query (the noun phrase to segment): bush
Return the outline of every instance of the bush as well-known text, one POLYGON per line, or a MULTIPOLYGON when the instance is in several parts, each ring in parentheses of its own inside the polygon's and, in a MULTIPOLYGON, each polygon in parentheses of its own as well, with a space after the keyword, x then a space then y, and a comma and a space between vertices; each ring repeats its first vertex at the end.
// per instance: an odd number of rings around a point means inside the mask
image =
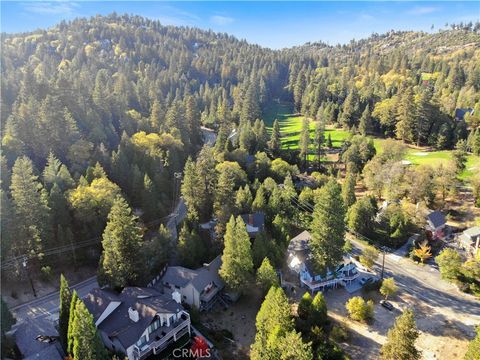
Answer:
POLYGON ((365 301, 361 296, 355 296, 357 297, 350 298, 345 305, 351 319, 365 322, 373 318, 374 312, 374 304, 372 300, 365 301))
POLYGON ((343 342, 347 340, 348 340, 349 336, 347 329, 344 325, 334 325, 332 329, 331 328, 330 336, 334 341, 339 342, 343 342))

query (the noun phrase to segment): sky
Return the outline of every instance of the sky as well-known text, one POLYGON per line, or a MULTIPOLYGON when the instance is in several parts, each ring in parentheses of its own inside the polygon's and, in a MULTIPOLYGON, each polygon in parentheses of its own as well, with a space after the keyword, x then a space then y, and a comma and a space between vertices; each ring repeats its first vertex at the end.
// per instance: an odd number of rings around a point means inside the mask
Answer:
POLYGON ((106 15, 112 12, 134 14, 158 20, 165 25, 188 26, 228 33, 237 37, 259 45, 276 49, 298 45, 308 42, 323 41, 332 45, 348 43, 352 39, 360 39, 370 36, 373 32, 382 33, 391 30, 415 30, 432 31, 430 26, 434 25, 433 31, 444 28, 446 23, 456 23, 480 20, 480 1, 430 2, 425 1, 379 2, 356 1, 352 2, 286 2, 217 1, 207 2, 196 1, 192 2, 182 1, 177 2, 155 1, 48 1, 1 1, 1 31, 10 33, 31 31, 40 28, 47 28, 53 26, 62 20, 68 20, 78 17, 88 17, 98 14, 106 15))

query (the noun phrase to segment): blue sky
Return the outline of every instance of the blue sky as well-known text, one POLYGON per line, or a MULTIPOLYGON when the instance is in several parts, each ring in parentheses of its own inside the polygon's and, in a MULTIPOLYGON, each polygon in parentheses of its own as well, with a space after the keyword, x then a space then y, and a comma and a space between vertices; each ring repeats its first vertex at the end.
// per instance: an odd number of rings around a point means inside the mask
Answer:
POLYGON ((1 30, 7 32, 20 32, 53 26, 63 19, 72 19, 76 17, 87 17, 97 14, 108 14, 112 12, 136 14, 159 20, 166 25, 192 26, 231 34, 250 42, 277 49, 321 40, 331 44, 346 43, 354 38, 359 39, 367 37, 373 32, 382 33, 391 29, 400 30, 420 30, 429 31, 432 24, 438 29, 444 27, 445 23, 474 21, 480 19, 480 1, 462 2, 429 2, 425 1, 383 2, 272 2, 171 2, 149 1, 52 1, 48 2, 32 1, 5 1, 1 0, 1 30))

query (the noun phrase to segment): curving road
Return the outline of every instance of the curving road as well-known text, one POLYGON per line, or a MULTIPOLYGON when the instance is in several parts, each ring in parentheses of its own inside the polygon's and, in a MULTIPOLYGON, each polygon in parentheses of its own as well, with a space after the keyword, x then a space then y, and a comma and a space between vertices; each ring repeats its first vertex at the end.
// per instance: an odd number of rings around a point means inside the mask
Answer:
MULTIPOLYGON (((387 277, 393 277, 398 286, 404 291, 425 302, 443 315, 461 322, 468 326, 480 324, 480 302, 472 296, 461 292, 452 284, 447 282, 441 278, 439 271, 427 265, 421 266, 414 263, 408 259, 400 257, 394 254, 386 254, 384 276, 387 277)), ((354 239, 350 239, 357 252, 365 247, 365 245, 354 239)), ((375 270, 380 274, 382 262, 382 255, 380 255, 376 262, 375 270)))

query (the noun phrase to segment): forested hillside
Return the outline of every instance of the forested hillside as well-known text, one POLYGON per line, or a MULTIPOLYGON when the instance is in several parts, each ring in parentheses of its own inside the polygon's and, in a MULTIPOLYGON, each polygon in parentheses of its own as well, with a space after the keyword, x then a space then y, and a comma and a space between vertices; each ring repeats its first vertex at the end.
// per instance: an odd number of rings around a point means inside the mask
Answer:
MULTIPOLYGON (((291 102, 299 112, 323 124, 333 124, 355 132, 399 138, 407 142, 449 150, 465 138, 469 150, 480 153, 480 86, 480 38, 478 24, 432 34, 405 32, 394 32, 336 47, 316 43, 275 52, 229 36, 192 28, 163 26, 158 22, 135 16, 110 16, 64 22, 51 29, 22 34, 2 34, 1 80, 2 156, 2 259, 6 260, 28 254, 35 267, 46 269, 62 262, 69 264, 72 254, 60 257, 42 255, 48 250, 62 246, 75 246, 102 234, 113 205, 124 218, 133 210, 147 227, 169 214, 177 193, 175 173, 184 171, 187 181, 197 181, 203 192, 189 194, 187 185, 183 191, 191 214, 199 220, 208 220, 213 211, 224 226, 230 216, 231 192, 246 184, 246 178, 265 180, 270 161, 265 152, 271 157, 279 154, 279 144, 274 137, 269 141, 261 113, 272 101, 291 102), (203 141, 200 129, 202 125, 217 130, 218 138, 214 148, 201 150, 203 141), (469 109, 464 119, 455 119, 456 108, 469 109), (245 158, 256 154, 255 168, 247 168, 245 158), (238 136, 228 137, 235 128, 238 136)), ((159 257, 151 261, 153 273, 165 259, 165 254, 155 250, 158 243, 148 238, 143 248, 159 257)), ((292 169, 277 160, 277 172, 281 181, 292 169)), ((244 197, 252 197, 251 191, 244 188, 244 197)))

